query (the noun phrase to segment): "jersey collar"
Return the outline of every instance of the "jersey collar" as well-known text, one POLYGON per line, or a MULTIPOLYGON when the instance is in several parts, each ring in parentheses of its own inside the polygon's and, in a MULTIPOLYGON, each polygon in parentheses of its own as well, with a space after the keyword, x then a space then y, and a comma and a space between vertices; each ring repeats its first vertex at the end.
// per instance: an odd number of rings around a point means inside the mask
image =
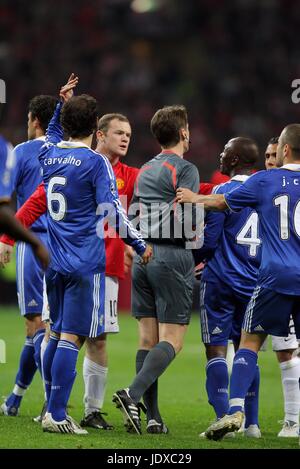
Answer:
POLYGON ((279 169, 285 169, 293 171, 300 171, 300 164, 298 163, 292 163, 284 165, 279 169))
POLYGON ((247 175, 236 175, 232 177, 231 180, 232 181, 237 181, 244 182, 251 176, 247 175))
POLYGON ((45 141, 46 137, 45 135, 38 137, 34 140, 39 141, 45 141))
POLYGON ((57 147, 62 148, 81 148, 83 147, 91 149, 90 148, 90 147, 84 143, 79 141, 74 142, 72 141, 65 141, 61 140, 57 145, 57 147))

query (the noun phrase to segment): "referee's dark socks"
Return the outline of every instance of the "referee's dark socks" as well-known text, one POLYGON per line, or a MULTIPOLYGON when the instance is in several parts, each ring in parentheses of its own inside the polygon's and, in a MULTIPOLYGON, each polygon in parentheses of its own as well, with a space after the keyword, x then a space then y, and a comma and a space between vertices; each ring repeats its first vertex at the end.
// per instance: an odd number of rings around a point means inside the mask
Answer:
MULTIPOLYGON (((161 424, 162 420, 158 407, 158 380, 156 379, 152 384, 145 392, 143 396, 143 400, 145 405, 147 409, 147 421, 154 419, 161 424)), ((141 349, 137 351, 136 358, 136 375, 142 369, 145 359, 149 352, 148 350, 141 349)))
POLYGON ((139 402, 142 396, 164 371, 175 357, 175 351, 172 345, 169 342, 163 341, 157 344, 149 351, 144 360, 143 366, 136 376, 133 382, 129 388, 129 392, 130 396, 135 402, 139 402))

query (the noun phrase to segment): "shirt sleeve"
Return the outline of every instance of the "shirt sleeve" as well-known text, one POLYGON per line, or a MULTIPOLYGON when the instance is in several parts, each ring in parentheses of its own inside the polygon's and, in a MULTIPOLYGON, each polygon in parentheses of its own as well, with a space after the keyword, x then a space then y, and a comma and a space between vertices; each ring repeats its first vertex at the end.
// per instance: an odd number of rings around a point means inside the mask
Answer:
POLYGON ((200 181, 199 174, 198 170, 195 165, 191 164, 186 164, 182 169, 178 177, 177 184, 176 183, 177 187, 182 187, 187 188, 196 193, 198 194, 200 181))
POLYGON ((22 156, 23 154, 22 145, 18 145, 14 148, 15 160, 15 168, 13 180, 12 191, 17 190, 19 183, 22 179, 23 169, 23 160, 22 156))
POLYGON ((137 253, 137 254, 142 255, 146 248, 146 244, 141 235, 133 226, 127 217, 126 212, 121 203, 118 194, 115 176, 111 165, 107 159, 101 155, 98 162, 93 181, 94 186, 96 191, 97 213, 107 217, 110 227, 114 228, 125 243, 133 247, 137 253))
POLYGON ((63 104, 60 100, 57 105, 53 115, 49 123, 46 133, 46 137, 45 144, 41 148, 39 155, 40 162, 44 159, 48 152, 51 147, 55 144, 61 141, 63 137, 63 132, 62 127, 60 123, 60 115, 63 104))
POLYGON ((260 198, 263 182, 264 175, 267 171, 261 171, 251 176, 242 184, 228 193, 224 194, 226 203, 231 211, 239 211, 245 207, 249 207, 256 208, 260 202, 260 198))
POLYGON ((15 153, 11 144, 1 139, 0 144, 0 202, 5 202, 10 200, 11 195, 13 191, 14 180, 15 168, 15 153))
MULTIPOLYGON (((47 211, 47 203, 46 194, 44 186, 44 183, 41 183, 34 192, 24 204, 17 212, 15 216, 21 223, 25 228, 31 227, 34 222, 47 211)), ((14 239, 6 235, 1 235, 0 241, 6 244, 14 245, 15 241, 14 239)))
MULTIPOLYGON (((184 237, 187 242, 189 242, 188 249, 194 249, 199 246, 200 241, 202 244, 203 236, 203 231, 204 211, 200 205, 194 204, 180 204, 176 203, 175 207, 175 219, 181 224, 184 231, 184 237)), ((200 181, 198 170, 194 164, 186 163, 179 174, 176 186, 187 188, 198 194, 200 181)))

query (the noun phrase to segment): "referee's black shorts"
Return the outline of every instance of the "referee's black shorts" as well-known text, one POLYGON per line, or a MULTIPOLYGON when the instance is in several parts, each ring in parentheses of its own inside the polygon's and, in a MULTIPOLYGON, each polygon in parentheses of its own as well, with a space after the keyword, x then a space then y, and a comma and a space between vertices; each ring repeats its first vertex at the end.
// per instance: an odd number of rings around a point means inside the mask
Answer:
POLYGON ((153 244, 153 256, 150 262, 146 265, 140 264, 138 256, 135 255, 132 272, 132 315, 138 319, 145 317, 152 317, 157 319, 161 323, 188 324, 190 320, 193 297, 194 273, 194 260, 191 250, 187 250, 173 245, 165 245, 153 244))

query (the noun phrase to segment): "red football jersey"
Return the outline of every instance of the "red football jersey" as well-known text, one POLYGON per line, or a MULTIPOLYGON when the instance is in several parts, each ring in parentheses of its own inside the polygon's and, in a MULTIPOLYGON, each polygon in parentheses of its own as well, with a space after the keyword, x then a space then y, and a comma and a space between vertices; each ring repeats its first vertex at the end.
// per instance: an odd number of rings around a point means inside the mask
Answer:
MULTIPOLYGON (((105 243, 106 253, 106 275, 111 276, 115 276, 119 278, 124 278, 124 242, 116 234, 112 228, 108 227, 106 231, 105 243)), ((116 179, 119 196, 124 207, 127 210, 133 195, 134 185, 139 169, 124 164, 119 161, 113 168, 116 179)))

